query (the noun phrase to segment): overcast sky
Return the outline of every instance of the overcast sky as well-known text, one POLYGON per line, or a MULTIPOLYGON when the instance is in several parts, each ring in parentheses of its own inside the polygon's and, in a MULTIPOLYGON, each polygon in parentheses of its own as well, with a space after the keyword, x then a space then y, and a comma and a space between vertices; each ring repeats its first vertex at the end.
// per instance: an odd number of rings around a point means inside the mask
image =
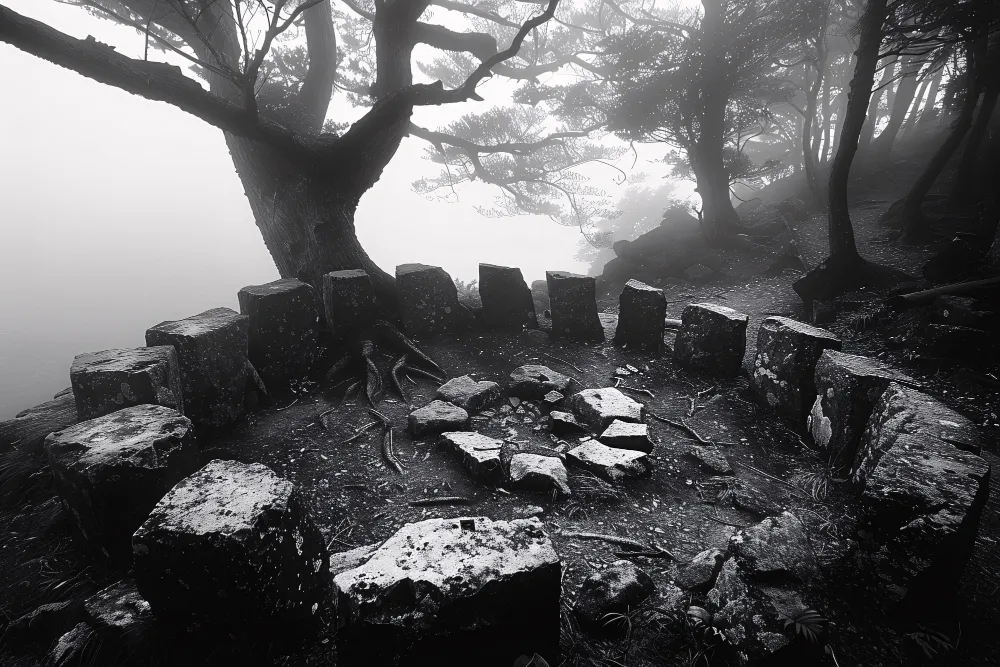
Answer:
MULTIPOLYGON (((256 227, 220 131, 168 105, 133 96, 0 44, 0 313, 0 420, 47 398, 69 385, 68 370, 74 354, 144 344, 144 330, 162 320, 182 318, 219 305, 238 309, 236 294, 240 287, 279 278, 256 227)), ((410 190, 412 179, 434 173, 435 166, 422 160, 423 143, 412 138, 405 142, 377 185, 362 198, 356 224, 360 240, 376 262, 391 274, 399 263, 418 262, 443 266, 453 277, 468 280, 477 277, 479 261, 520 267, 529 282, 552 269, 586 272, 587 266, 575 259, 579 231, 535 216, 486 220, 473 207, 491 202, 495 191, 466 186, 458 203, 435 202, 410 190)), ((141 56, 143 39, 137 33, 51 0, 2 0, 6 6, 81 39, 91 34, 128 55, 141 56)), ((432 127, 470 108, 420 111, 420 123, 432 127)), ((615 173, 607 171, 597 176, 595 185, 611 187, 615 173)), ((358 115, 336 99, 332 111, 358 115)))

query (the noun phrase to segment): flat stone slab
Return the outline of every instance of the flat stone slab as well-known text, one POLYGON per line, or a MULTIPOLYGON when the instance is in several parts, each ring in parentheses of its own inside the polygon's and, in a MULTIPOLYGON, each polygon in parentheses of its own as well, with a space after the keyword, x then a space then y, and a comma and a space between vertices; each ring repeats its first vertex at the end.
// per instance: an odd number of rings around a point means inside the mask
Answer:
POLYGON ((554 410, 549 413, 549 419, 550 431, 555 435, 562 435, 587 432, 585 426, 580 423, 572 413, 554 410))
POLYGON ((616 418, 599 436, 600 442, 609 447, 649 453, 653 451, 653 444, 648 435, 648 425, 644 423, 627 422, 616 418))
POLYGON ((763 320, 758 333, 757 349, 750 378, 750 389, 757 402, 772 409, 796 423, 804 425, 816 395, 814 376, 816 364, 824 350, 831 349, 840 351, 841 340, 828 331, 784 317, 769 317, 763 320))
POLYGON ((821 450, 827 452, 835 468, 852 468, 859 441, 876 403, 890 383, 895 380, 907 380, 905 375, 874 359, 844 353, 833 350, 824 350, 816 365, 814 378, 817 394, 807 421, 807 427, 814 442, 821 450))
POLYGON ((437 391, 436 398, 453 404, 471 413, 476 413, 497 403, 500 399, 500 388, 497 383, 489 381, 477 381, 467 375, 454 378, 439 387, 437 391))
POLYGON ((429 404, 410 413, 408 417, 408 430, 414 437, 422 437, 428 435, 434 435, 450 431, 468 430, 470 423, 470 418, 467 411, 450 403, 440 400, 434 400, 429 404))
POLYGON ((977 532, 979 518, 988 493, 990 464, 978 455, 979 441, 972 423, 923 393, 892 382, 877 402, 862 439, 853 480, 862 487, 861 502, 864 524, 880 547, 869 553, 872 565, 886 585, 884 603, 890 606, 905 599, 912 608, 930 604, 951 592, 964 568, 977 532))
POLYGON ((261 285, 243 287, 238 294, 241 313, 248 317, 248 357, 265 383, 273 388, 308 376, 317 357, 317 343, 320 327, 318 301, 314 288, 307 283, 293 279, 284 279, 261 285))
POLYGON ((174 410, 158 405, 137 405, 70 427, 47 436, 44 447, 53 474, 57 492, 84 541, 116 562, 128 564, 131 558, 131 537, 163 496, 177 483, 198 468, 198 454, 191 421, 174 410))
POLYGON ((70 372, 70 376, 78 418, 82 421, 99 417, 130 406, 144 404, 156 404, 171 408, 183 414, 184 406, 177 353, 170 345, 143 348, 115 349, 75 356, 70 372))
POLYGON ((501 330, 516 331, 526 328, 537 328, 537 319, 531 291, 525 282, 519 268, 479 263, 479 292, 483 306, 483 320, 488 327, 501 330))
POLYGON ((228 308, 216 308, 182 320, 163 322, 145 331, 147 346, 171 345, 177 352, 185 412, 196 424, 212 427, 223 427, 243 417, 247 383, 251 381, 248 357, 248 318, 228 308))
POLYGON ((583 421, 596 430, 602 430, 607 428, 616 420, 631 422, 641 422, 644 416, 644 406, 614 388, 597 388, 584 390, 571 397, 571 403, 574 413, 583 421))
POLYGON ((400 314, 405 330, 413 335, 445 333, 457 331, 467 326, 469 322, 466 312, 459 304, 456 287, 450 275, 440 267, 415 263, 396 266, 396 285, 400 295, 400 314))
POLYGON ((445 519, 430 519, 404 526, 357 568, 340 573, 334 579, 338 602, 338 657, 346 664, 482 664, 510 666, 519 655, 539 653, 556 664, 558 650, 561 561, 538 518, 497 521, 480 516, 445 519))
POLYGON ((378 303, 370 277, 364 270, 354 269, 330 272, 324 275, 322 288, 323 308, 327 326, 335 335, 342 338, 363 330, 375 321, 379 315, 378 303))
POLYGON ((568 459, 577 465, 612 483, 627 479, 642 477, 648 475, 652 469, 652 464, 647 454, 643 452, 609 447, 595 440, 589 440, 567 452, 568 459))
POLYGON ((526 365, 517 368, 511 372, 506 392, 513 396, 524 399, 540 399, 553 391, 567 395, 576 380, 542 365, 526 365))
POLYGON ((475 432, 446 432, 441 434, 441 443, 461 456, 462 463, 474 478, 491 483, 500 483, 503 479, 503 472, 500 456, 502 441, 475 432))
POLYGON ((262 465, 216 460, 176 485, 160 502, 134 535, 134 575, 139 590, 157 617, 185 624, 239 628, 258 626, 300 628, 311 625, 330 590, 329 556, 322 535, 314 525, 293 484, 262 465))
POLYGON ((587 342, 598 342, 604 340, 604 330, 598 315, 596 300, 596 281, 594 277, 556 271, 547 271, 546 276, 552 321, 552 336, 557 339, 566 339, 587 342))
POLYGON ((585 629, 602 634, 623 635, 629 627, 619 619, 616 623, 609 615, 626 615, 634 610, 656 592, 656 585, 648 574, 630 561, 619 560, 614 562, 605 569, 588 577, 581 586, 573 610, 578 620, 585 629))
POLYGON ((699 462, 702 466, 715 473, 721 475, 728 475, 733 474, 733 470, 727 456, 717 446, 705 445, 693 445, 688 449, 688 453, 699 462))
POLYGON ((749 316, 727 307, 709 303, 689 304, 682 313, 682 324, 674 344, 674 361, 684 368, 722 376, 739 375, 746 349, 746 339, 749 316))
POLYGON ((568 473, 560 457, 523 452, 513 454, 510 460, 508 472, 508 477, 512 487, 529 490, 546 491, 557 489, 560 494, 567 496, 572 495, 568 482, 568 473))
POLYGON ((664 350, 664 334, 666 311, 666 299, 662 290, 633 279, 626 283, 619 297, 619 316, 614 340, 616 344, 658 355, 664 350))

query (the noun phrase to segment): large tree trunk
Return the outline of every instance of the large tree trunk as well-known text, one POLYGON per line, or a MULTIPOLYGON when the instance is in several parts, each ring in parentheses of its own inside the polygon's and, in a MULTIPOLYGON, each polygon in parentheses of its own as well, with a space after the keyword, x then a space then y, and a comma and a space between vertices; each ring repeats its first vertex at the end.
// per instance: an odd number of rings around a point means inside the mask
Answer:
POLYGON ((889 161, 894 143, 911 105, 918 86, 918 78, 921 62, 915 57, 909 57, 904 62, 901 68, 901 76, 890 112, 889 120, 886 126, 872 144, 872 158, 877 165, 889 161))
POLYGON ((953 188, 949 200, 952 205, 957 205, 966 203, 977 195, 983 180, 979 170, 980 165, 978 159, 983 144, 1000 95, 1000 87, 991 84, 985 91, 974 123, 969 134, 956 174, 953 188))
POLYGON ((943 64, 935 73, 930 83, 925 103, 917 121, 917 128, 925 127, 935 118, 937 100, 943 78, 945 68, 943 64))
POLYGON ((897 62, 894 60, 884 65, 877 88, 871 96, 867 109, 864 126, 858 140, 858 144, 862 151, 867 149, 871 143, 880 117, 880 104, 882 96, 888 92, 891 101, 892 96, 892 81, 895 75, 897 62))
POLYGON ((900 134, 905 136, 911 134, 916 125, 928 89, 930 84, 930 78, 926 76, 921 83, 917 91, 908 114, 903 124, 900 129, 900 134))

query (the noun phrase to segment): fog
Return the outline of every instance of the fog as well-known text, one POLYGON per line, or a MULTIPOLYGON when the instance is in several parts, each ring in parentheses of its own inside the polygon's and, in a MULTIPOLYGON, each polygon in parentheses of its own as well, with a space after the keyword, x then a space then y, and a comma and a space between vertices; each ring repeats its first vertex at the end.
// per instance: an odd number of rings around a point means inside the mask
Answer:
MULTIPOLYGON (((237 308, 236 294, 241 286, 275 280, 278 274, 257 230, 220 131, 168 105, 152 102, 103 85, 0 43, 0 259, 0 420, 48 398, 69 385, 69 368, 74 354, 144 344, 144 330, 162 320, 182 318, 219 305, 237 308)), ((489 220, 476 213, 475 204, 490 204, 495 191, 465 187, 457 204, 430 200, 411 191, 410 181, 437 168, 421 159, 424 143, 406 139, 375 188, 363 197, 356 221, 359 237, 373 259, 390 274, 399 262, 420 262, 443 266, 454 278, 475 279, 480 261, 521 267, 527 281, 542 278, 547 268, 586 272, 587 266, 573 257, 579 248, 580 231, 534 215, 489 220)), ((6 0, 4 5, 79 38, 91 35, 122 50, 142 43, 137 33, 48 0, 6 0)))

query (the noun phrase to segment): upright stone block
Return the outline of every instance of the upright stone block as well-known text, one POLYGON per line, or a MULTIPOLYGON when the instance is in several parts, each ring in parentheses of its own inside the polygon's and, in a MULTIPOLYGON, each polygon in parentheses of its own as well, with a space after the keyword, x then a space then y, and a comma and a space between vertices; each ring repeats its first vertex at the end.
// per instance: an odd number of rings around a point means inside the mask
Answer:
POLYGON ((158 618, 180 623, 229 628, 299 628, 311 625, 330 590, 329 556, 322 535, 314 525, 293 484, 262 465, 216 460, 176 485, 160 502, 133 536, 134 574, 139 590, 158 618))
POLYGON ((147 330, 146 341, 149 346, 171 345, 177 350, 185 412, 196 424, 212 427, 221 427, 237 421, 244 413, 244 401, 249 374, 248 347, 248 318, 228 308, 216 308, 179 321, 165 321, 147 330))
POLYGON ((459 331, 470 323, 467 313, 459 304, 456 287, 450 275, 440 267, 431 266, 415 263, 396 266, 396 282, 400 295, 400 311, 405 329, 413 335, 445 333, 459 331))
POLYGON ((377 299, 369 276, 363 269, 337 271, 325 274, 323 278, 323 304, 327 325, 336 336, 343 336, 364 329, 376 319, 379 313, 377 299))
POLYGON ((816 395, 814 376, 817 361, 825 349, 840 350, 841 340, 830 332, 784 317, 768 317, 762 323, 758 333, 757 348, 750 380, 751 391, 757 401, 799 424, 804 424, 816 395))
POLYGON ((248 354, 250 361, 268 386, 286 385, 292 380, 307 377, 316 358, 319 329, 319 315, 314 288, 307 283, 293 279, 284 279, 261 285, 243 287, 238 294, 241 313, 248 317, 248 354))
POLYGON ((681 328, 678 333, 674 348, 674 360, 678 365, 693 370, 724 376, 739 375, 746 350, 746 340, 749 317, 730 308, 710 303, 689 304, 683 311, 681 328))
POLYGON ((179 481, 198 468, 198 455, 190 420, 169 408, 157 405, 137 405, 79 424, 47 436, 44 446, 58 492, 80 534, 88 545, 126 566, 131 559, 131 537, 160 499, 179 481))
POLYGON ((808 419, 807 425, 813 440, 818 447, 826 452, 836 467, 852 467, 859 440, 864 430, 875 405, 891 381, 905 379, 904 375, 873 359, 825 349, 816 365, 814 378, 817 394, 808 419))
POLYGON ((598 342, 604 340, 604 332, 598 314, 596 302, 596 279, 591 276, 578 275, 565 272, 549 271, 546 275, 552 320, 552 336, 558 339, 571 339, 586 342, 598 342))
POLYGON ((627 282, 619 296, 619 318, 614 340, 616 344, 638 349, 658 355, 662 353, 664 346, 663 340, 666 311, 666 299, 662 290, 633 279, 627 282))
POLYGON ((83 421, 96 418, 127 407, 143 404, 156 404, 172 408, 183 414, 184 408, 178 358, 175 350, 168 345, 142 348, 108 350, 76 356, 71 366, 70 377, 79 420, 83 421))
POLYGON ((533 297, 523 278, 520 268, 479 263, 479 291, 483 306, 483 319, 487 326, 494 329, 516 331, 526 328, 538 328, 533 297))

